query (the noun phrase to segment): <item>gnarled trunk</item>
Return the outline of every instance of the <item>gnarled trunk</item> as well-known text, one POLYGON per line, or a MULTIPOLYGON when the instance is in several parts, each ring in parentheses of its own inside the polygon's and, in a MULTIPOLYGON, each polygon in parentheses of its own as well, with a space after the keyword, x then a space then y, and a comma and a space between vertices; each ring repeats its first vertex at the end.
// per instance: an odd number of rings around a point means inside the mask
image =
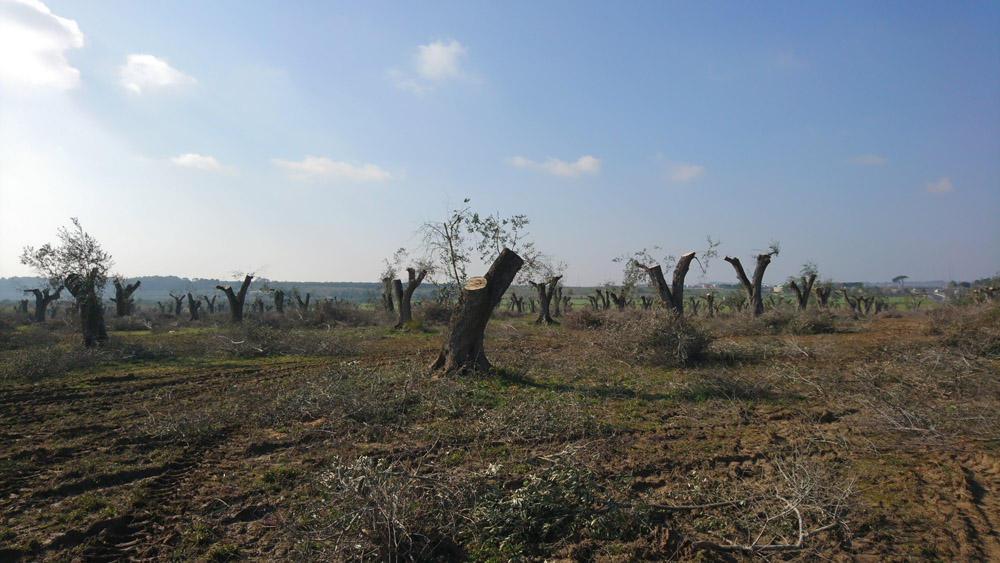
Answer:
POLYGON ((202 296, 207 305, 209 309, 209 313, 215 313, 216 309, 215 302, 217 298, 217 295, 214 295, 210 301, 207 296, 202 296))
POLYGON ((201 306, 201 302, 197 299, 189 292, 187 295, 189 312, 190 312, 190 321, 199 321, 199 310, 201 306))
POLYGON ((828 301, 833 291, 833 287, 816 287, 815 291, 818 298, 821 306, 825 308, 828 306, 828 301))
POLYGON ((714 317, 715 309, 714 298, 715 300, 715 293, 710 293, 702 297, 706 300, 707 308, 707 315, 710 319, 714 317))
POLYGON ((739 259, 727 256, 723 259, 732 264, 735 270, 739 281, 741 285, 746 292, 753 316, 756 317, 763 313, 764 309, 762 292, 761 287, 764 273, 771 260, 772 253, 767 253, 758 255, 752 283, 748 278, 742 265, 739 259))
POLYGON ((80 317, 83 334, 83 342, 85 347, 92 347, 102 344, 107 341, 108 337, 105 326, 101 302, 96 293, 95 285, 99 270, 95 268, 86 276, 81 276, 77 274, 72 274, 67 277, 64 284, 66 288, 75 298, 80 317))
POLYGON ((653 304, 653 300, 644 295, 640 295, 640 302, 642 310, 649 310, 653 304))
MULTIPOLYGON (((52 301, 59 299, 61 291, 64 287, 60 286, 54 294, 50 294, 50 288, 45 288, 43 291, 38 289, 24 290, 25 293, 32 293, 35 298, 35 306, 33 322, 38 323, 44 323, 46 319, 46 309, 52 301)), ((22 302, 22 310, 27 314, 27 300, 22 302)))
POLYGON ((669 309, 675 310, 678 314, 683 315, 684 305, 683 297, 684 281, 696 253, 691 252, 682 256, 675 267, 671 286, 667 285, 661 268, 658 264, 651 267, 636 263, 636 265, 646 270, 657 293, 663 305, 669 309))
POLYGON ((411 302, 413 293, 427 274, 427 270, 421 270, 418 274, 414 268, 407 268, 408 278, 408 282, 405 289, 399 297, 399 319, 395 328, 399 329, 404 327, 404 323, 412 321, 412 313, 411 302))
POLYGON ((304 312, 308 311, 311 294, 307 293, 304 301, 297 293, 295 296, 300 312, 304 312))
POLYGON ((562 277, 561 275, 549 279, 547 282, 528 282, 532 287, 536 288, 538 297, 539 307, 539 315, 534 324, 549 324, 554 322, 550 313, 550 304, 555 292, 555 288, 562 277))
POLYGON ((112 300, 116 306, 116 316, 120 318, 132 314, 134 303, 132 296, 141 284, 141 279, 132 284, 123 285, 119 279, 115 278, 113 282, 116 294, 112 300))
POLYGON ((180 318, 181 314, 183 310, 183 304, 185 297, 183 294, 179 295, 175 295, 171 293, 170 296, 175 300, 175 304, 174 313, 175 317, 180 318))
POLYGON ((488 370, 490 365, 483 348, 484 333, 492 312, 499 303, 507 289, 524 263, 523 259, 514 252, 505 247, 484 277, 470 279, 465 285, 460 294, 458 303, 450 321, 448 332, 438 357, 431 367, 432 371, 443 370, 445 374, 468 370, 488 370))
POLYGON ((284 313, 284 299, 285 295, 282 290, 275 290, 273 295, 274 301, 274 307, 277 313, 283 315, 284 313))
POLYGON ((235 294, 231 286, 217 286, 217 289, 223 291, 226 296, 229 303, 232 323, 240 323, 243 319, 243 309, 247 291, 253 278, 253 275, 246 275, 238 293, 235 294))
POLYGON ((811 275, 807 278, 803 276, 799 279, 802 285, 801 289, 798 284, 793 280, 789 281, 789 285, 795 293, 799 310, 801 311, 806 309, 813 286, 817 276, 816 274, 809 274, 811 275))

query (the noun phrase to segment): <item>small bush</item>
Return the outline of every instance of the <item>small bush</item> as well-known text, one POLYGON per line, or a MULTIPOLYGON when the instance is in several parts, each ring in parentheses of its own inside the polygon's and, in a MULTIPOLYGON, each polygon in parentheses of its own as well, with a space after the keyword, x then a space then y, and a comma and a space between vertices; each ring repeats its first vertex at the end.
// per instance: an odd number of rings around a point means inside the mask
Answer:
POLYGON ((72 370, 93 365, 101 359, 102 351, 97 348, 86 348, 78 346, 69 346, 34 347, 25 349, 13 350, 4 354, 3 358, 0 362, 0 382, 10 380, 36 381, 42 379, 60 376, 72 370))
POLYGON ((572 311, 565 313, 560 320, 563 327, 578 330, 589 330, 602 328, 608 319, 608 315, 603 312, 590 309, 577 309, 572 311))
POLYGON ((826 334, 835 332, 835 319, 834 314, 826 310, 816 309, 808 309, 805 311, 799 312, 793 316, 786 326, 785 332, 792 334, 826 334))
POLYGON ((249 320, 232 327, 215 337, 216 350, 225 355, 240 357, 258 357, 292 355, 343 355, 353 353, 353 349, 345 337, 334 331, 306 331, 284 330, 271 326, 275 323, 265 323, 249 320))
POLYGON ((677 366, 699 357, 711 341, 710 335, 673 311, 661 310, 642 311, 630 310, 620 314, 608 315, 604 331, 601 340, 606 350, 623 359, 634 359, 645 365, 668 366, 677 366))
POLYGON ((454 308, 443 305, 437 301, 423 300, 414 309, 413 314, 415 318, 420 318, 425 325, 447 325, 450 321, 454 308))
POLYGON ((151 320, 143 316, 133 315, 123 317, 111 317, 106 320, 107 330, 123 332, 128 331, 144 331, 151 330, 153 325, 151 320))

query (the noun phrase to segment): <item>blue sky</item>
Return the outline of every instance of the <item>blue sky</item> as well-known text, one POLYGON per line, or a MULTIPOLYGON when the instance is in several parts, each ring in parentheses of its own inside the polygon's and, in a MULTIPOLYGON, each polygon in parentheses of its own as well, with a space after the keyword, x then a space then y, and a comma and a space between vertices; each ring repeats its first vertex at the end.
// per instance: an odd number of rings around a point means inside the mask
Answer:
MULTIPOLYGON (((783 247, 764 280, 778 284, 810 260, 835 280, 974 279, 1000 272, 1000 3, 753 2, 592 2, 416 3, 138 2, 0 0, 0 277, 30 273, 17 262, 22 247, 51 241, 73 215, 113 254, 120 274, 219 277, 250 269, 274 280, 363 281, 376 279, 385 258, 401 245, 419 252, 414 232, 421 222, 444 218, 448 206, 468 197, 477 212, 529 215, 531 235, 539 249, 565 263, 568 284, 590 284, 621 279, 615 256, 659 245, 662 255, 705 249, 706 234, 723 241, 720 252, 747 259, 776 239, 783 247)), ((735 281, 731 267, 719 258, 705 275, 708 280, 735 281)))

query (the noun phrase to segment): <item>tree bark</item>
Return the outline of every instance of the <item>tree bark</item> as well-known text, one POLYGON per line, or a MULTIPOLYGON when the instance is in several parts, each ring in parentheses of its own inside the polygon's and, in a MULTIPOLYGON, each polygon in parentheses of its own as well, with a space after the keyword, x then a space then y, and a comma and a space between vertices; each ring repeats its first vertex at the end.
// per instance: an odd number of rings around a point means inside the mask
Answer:
POLYGON ((187 295, 189 312, 190 312, 190 321, 199 321, 199 310, 201 306, 201 302, 197 299, 189 292, 187 295))
POLYGON ((95 287, 99 269, 95 268, 86 276, 81 276, 77 274, 72 274, 67 277, 64 284, 66 288, 74 297, 79 311, 83 336, 84 347, 93 347, 102 344, 108 340, 103 314, 103 308, 100 300, 97 296, 95 287))
POLYGON ((141 280, 137 280, 134 284, 128 284, 123 286, 120 280, 116 278, 113 281, 115 289, 116 295, 112 300, 116 306, 116 316, 120 318, 126 316, 131 315, 133 310, 134 302, 132 295, 138 288, 141 284, 141 280))
POLYGON ((274 306, 277 313, 283 315, 284 313, 284 298, 285 296, 283 291, 279 289, 274 291, 274 306))
POLYGON ((771 260, 772 253, 758 254, 752 282, 749 280, 739 259, 727 256, 723 259, 732 264, 735 270, 739 281, 741 285, 746 292, 753 316, 756 317, 763 313, 764 310, 761 286, 764 273, 771 260))
POLYGON ((556 287, 562 277, 561 275, 549 279, 547 282, 528 282, 531 286, 536 288, 538 297, 539 307, 539 315, 534 324, 552 324, 554 321, 550 313, 550 304, 554 295, 556 287))
POLYGON ((809 274, 811 275, 807 278, 803 276, 799 279, 802 285, 801 289, 798 284, 793 280, 789 281, 789 286, 795 291, 798 306, 798 310, 802 311, 806 309, 813 286, 817 276, 816 274, 809 274))
MULTIPOLYGON (((43 292, 37 289, 24 290, 25 293, 32 293, 35 298, 35 307, 33 321, 35 323, 44 323, 46 319, 46 310, 51 302, 59 299, 63 287, 60 286, 55 293, 50 295, 50 288, 45 288, 43 292)), ((27 299, 23 302, 22 310, 27 313, 27 299)))
POLYGON ((715 308, 714 301, 715 297, 715 293, 710 293, 702 297, 706 300, 707 306, 707 316, 710 318, 714 318, 715 308))
POLYGON ((642 264, 636 265, 646 270, 657 293, 663 305, 669 309, 675 310, 683 316, 684 304, 683 298, 684 280, 696 253, 692 251, 682 256, 675 267, 671 286, 668 286, 662 272, 662 268, 658 265, 648 267, 642 264))
POLYGON ((554 298, 554 308, 552 316, 555 317, 560 317, 562 312, 561 308, 562 298, 562 285, 557 284, 555 289, 554 298))
POLYGON ((181 314, 183 310, 183 302, 185 297, 183 294, 179 295, 175 295, 171 293, 170 296, 175 300, 175 304, 174 313, 175 317, 180 318, 181 314))
POLYGON ((300 311, 304 312, 308 311, 311 293, 307 293, 304 302, 298 294, 295 295, 300 311))
POLYGON ((387 277, 381 280, 383 284, 383 290, 381 296, 384 311, 394 312, 393 295, 393 278, 387 277))
POLYGON ((640 295, 640 300, 641 306, 643 310, 650 310, 653 300, 649 298, 644 295, 640 295))
POLYGON ((215 313, 216 309, 215 304, 216 298, 217 300, 217 295, 214 295, 210 301, 207 296, 202 296, 207 305, 209 309, 209 313, 215 313))
POLYGON ((814 290, 818 298, 821 306, 825 308, 828 306, 828 300, 832 293, 833 289, 830 287, 818 287, 814 290))
POLYGON ((399 300, 399 319, 395 328, 399 329, 404 327, 404 323, 412 321, 412 313, 411 302, 413 293, 427 274, 427 270, 420 270, 419 275, 413 267, 407 268, 408 278, 408 283, 399 300))
POLYGON ((514 252, 505 247, 484 277, 470 279, 461 291, 458 303, 450 321, 448 333, 438 357, 431 367, 431 371, 443 370, 445 374, 467 371, 488 370, 491 364, 486 357, 483 345, 485 329, 492 313, 523 264, 523 259, 514 252))
MULTIPOLYGON (((234 293, 231 286, 217 286, 218 289, 224 292, 230 305, 231 319, 231 323, 241 323, 243 319, 243 309, 247 291, 253 278, 253 275, 246 275, 245 279, 242 284, 238 293, 234 293)), ((307 303, 308 301, 308 293, 307 295, 307 303)))

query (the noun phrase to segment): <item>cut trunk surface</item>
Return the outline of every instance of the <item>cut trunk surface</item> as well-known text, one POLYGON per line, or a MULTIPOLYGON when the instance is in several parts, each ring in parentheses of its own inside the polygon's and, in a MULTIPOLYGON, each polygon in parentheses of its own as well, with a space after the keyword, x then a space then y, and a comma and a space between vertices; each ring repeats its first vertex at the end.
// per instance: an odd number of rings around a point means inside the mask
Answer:
POLYGON ((470 279, 461 291, 458 304, 449 324, 448 332, 437 360, 431 366, 432 371, 442 370, 446 374, 468 371, 488 370, 490 365, 483 348, 484 333, 490 316, 524 263, 523 259, 514 252, 505 248, 500 254, 484 277, 470 279))

